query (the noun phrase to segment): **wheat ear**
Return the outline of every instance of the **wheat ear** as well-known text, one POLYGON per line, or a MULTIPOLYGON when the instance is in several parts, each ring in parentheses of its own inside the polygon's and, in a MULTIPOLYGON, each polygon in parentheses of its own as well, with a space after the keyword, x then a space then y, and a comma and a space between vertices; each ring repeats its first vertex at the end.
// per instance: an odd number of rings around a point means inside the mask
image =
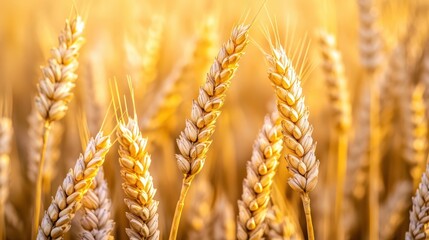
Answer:
POLYGON ((403 115, 405 121, 404 144, 404 158, 410 169, 410 175, 415 188, 418 186, 419 180, 424 170, 427 154, 427 128, 426 107, 423 98, 424 89, 422 84, 415 87, 406 89, 408 91, 412 91, 412 96, 408 95, 410 99, 406 102, 411 103, 405 107, 403 115))
POLYGON ((80 206, 82 199, 90 188, 92 183, 104 161, 105 157, 111 146, 110 140, 109 136, 103 136, 103 132, 99 132, 95 138, 90 139, 90 140, 83 155, 81 154, 77 160, 74 169, 70 169, 67 175, 60 186, 58 188, 56 194, 47 210, 45 213, 40 226, 37 237, 38 240, 47 239, 62 239, 64 234, 69 231, 74 214, 80 206))
POLYGON ((277 97, 277 107, 282 118, 282 122, 284 133, 284 145, 291 151, 286 156, 289 171, 291 175, 288 181, 289 185, 296 191, 300 193, 306 216, 308 237, 310 240, 314 240, 314 233, 311 215, 310 199, 308 194, 315 188, 318 179, 319 165, 319 160, 316 159, 315 153, 316 143, 313 141, 312 134, 313 129, 308 120, 309 112, 305 105, 301 85, 301 81, 282 47, 278 47, 271 45, 271 54, 266 55, 269 65, 268 76, 274 86, 277 97))
POLYGON ((84 40, 82 36, 84 25, 80 15, 71 21, 66 20, 65 29, 59 34, 59 45, 51 50, 51 57, 48 61, 48 65, 42 68, 42 77, 38 85, 38 92, 35 99, 36 108, 44 120, 42 149, 41 147, 40 160, 37 180, 36 185, 35 206, 33 222, 33 237, 36 237, 36 231, 39 220, 41 200, 42 184, 42 173, 44 166, 47 142, 52 122, 60 120, 65 116, 69 103, 73 96, 72 90, 74 89, 77 76, 76 72, 78 67, 78 63, 77 59, 79 50, 83 44, 84 40))
POLYGON ((409 229, 406 234, 405 239, 409 240, 414 239, 427 239, 429 236, 425 231, 425 227, 429 222, 429 218, 427 217, 429 214, 429 163, 426 167, 426 169, 421 178, 418 189, 416 191, 415 195, 412 199, 412 208, 410 212, 410 220, 409 229))
POLYGON ((82 202, 84 213, 81 219, 81 225, 84 230, 81 235, 81 238, 85 240, 106 240, 113 239, 112 232, 114 228, 114 223, 111 217, 111 202, 109 198, 109 191, 107 183, 104 177, 104 172, 101 167, 93 182, 91 187, 85 196, 82 200, 82 202))
POLYGON ((222 47, 210 69, 205 83, 200 89, 198 99, 193 101, 193 104, 190 119, 186 121, 186 126, 178 138, 177 143, 180 153, 176 155, 178 167, 184 175, 180 197, 177 203, 169 239, 171 240, 176 239, 182 211, 187 193, 193 179, 201 170, 204 164, 208 149, 211 142, 210 138, 214 132, 216 120, 221 113, 220 109, 224 103, 224 99, 231 80, 235 72, 238 67, 238 63, 248 43, 248 35, 249 25, 240 25, 235 27, 229 39, 222 47))
POLYGON ((379 67, 382 62, 382 58, 381 53, 382 43, 380 31, 377 25, 377 19, 378 15, 374 6, 373 0, 357 0, 358 5, 359 9, 359 46, 361 63, 367 71, 374 71, 379 67))
POLYGON ((338 141, 337 152, 337 176, 336 180, 335 209, 335 224, 337 227, 337 238, 343 239, 342 232, 343 228, 341 227, 342 221, 340 220, 343 207, 343 201, 345 180, 347 165, 348 132, 351 124, 351 109, 344 71, 344 68, 341 57, 341 53, 337 50, 335 36, 323 31, 321 31, 319 40, 323 59, 323 69, 325 73, 326 82, 328 87, 330 104, 334 117, 336 133, 338 141))
POLYGON ((263 125, 253 146, 253 151, 251 160, 247 162, 246 170, 247 174, 243 182, 243 191, 241 199, 237 202, 239 211, 237 219, 237 239, 258 239, 262 238, 266 227, 265 220, 268 208, 273 180, 276 173, 283 146, 283 136, 282 131, 281 120, 278 111, 266 116, 263 125))
POLYGON ((130 239, 159 239, 158 220, 158 215, 157 211, 159 202, 154 199, 156 191, 153 185, 153 180, 150 174, 149 169, 151 162, 151 158, 146 149, 147 139, 142 137, 137 121, 136 117, 132 118, 128 117, 128 122, 120 121, 117 131, 118 142, 120 143, 119 152, 119 161, 121 168, 121 174, 123 181, 122 187, 125 194, 125 203, 129 210, 126 214, 130 224, 130 228, 126 228, 126 232, 130 239))
POLYGON ((6 202, 8 198, 9 192, 9 172, 10 158, 11 140, 13 132, 11 119, 6 117, 0 117, 0 238, 5 237, 6 230, 5 225, 5 216, 6 202))

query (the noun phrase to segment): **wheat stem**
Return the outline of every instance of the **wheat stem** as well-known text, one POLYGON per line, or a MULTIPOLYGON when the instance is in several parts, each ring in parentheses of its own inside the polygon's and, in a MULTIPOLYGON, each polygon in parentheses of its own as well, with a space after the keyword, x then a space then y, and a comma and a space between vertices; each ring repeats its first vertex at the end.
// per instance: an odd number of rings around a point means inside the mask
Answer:
MULTIPOLYGON (((379 142, 380 138, 379 129, 379 90, 374 81, 371 88, 370 120, 370 128, 371 136, 370 134, 369 169, 369 174, 371 181, 368 181, 369 185, 369 220, 369 239, 374 240, 378 239, 379 227, 378 223, 379 213, 379 205, 378 196, 380 184, 380 172, 380 157, 379 142)), ((370 79, 374 79, 374 74, 369 74, 370 79)))
POLYGON ((348 140, 346 132, 340 132, 338 138, 337 173, 337 180, 335 204, 335 224, 336 222, 335 228, 337 229, 337 233, 336 237, 341 240, 344 239, 343 230, 342 226, 343 224, 341 220, 343 204, 344 192, 345 181, 347 165, 348 140))
POLYGON ((175 240, 177 237, 181 216, 185 202, 186 196, 193 180, 194 176, 191 177, 183 179, 180 196, 175 209, 172 226, 170 232, 169 240, 175 240))
POLYGON ((308 236, 307 236, 309 240, 314 240, 314 232, 312 220, 311 213, 310 199, 308 193, 304 192, 301 195, 301 199, 303 204, 305 215, 307 227, 307 232, 308 236))
POLYGON ((45 157, 46 153, 49 134, 51 125, 49 121, 46 121, 44 125, 43 131, 43 135, 42 146, 40 156, 40 162, 38 168, 38 172, 36 186, 36 191, 34 209, 35 207, 33 219, 32 238, 34 239, 37 235, 37 234, 39 223, 41 205, 42 195, 42 184, 43 176, 42 172, 44 167, 45 157))

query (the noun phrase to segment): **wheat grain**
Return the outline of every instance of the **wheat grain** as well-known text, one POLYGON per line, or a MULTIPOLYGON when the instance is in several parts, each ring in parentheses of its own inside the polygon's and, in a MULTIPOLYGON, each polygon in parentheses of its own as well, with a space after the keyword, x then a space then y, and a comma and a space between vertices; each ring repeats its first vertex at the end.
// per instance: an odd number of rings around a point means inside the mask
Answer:
POLYGON ((265 219, 270 199, 270 195, 274 177, 276 173, 283 146, 283 136, 282 131, 281 120, 278 111, 266 116, 263 126, 254 144, 251 160, 247 162, 246 170, 247 174, 243 182, 243 191, 241 199, 237 202, 239 211, 237 219, 237 239, 261 239, 264 233, 266 225, 265 219))
POLYGON ((121 168, 121 174, 123 181, 122 187, 125 193, 125 203, 129 210, 126 214, 131 227, 126 229, 127 234, 130 239, 159 239, 158 220, 158 201, 154 200, 156 190, 153 185, 153 179, 149 172, 151 161, 150 156, 146 150, 147 139, 142 137, 137 121, 136 117, 132 118, 128 117, 128 123, 120 121, 118 126, 117 135, 120 146, 118 151, 120 156, 119 161, 121 168))
POLYGON ((240 25, 234 28, 229 40, 223 45, 208 73, 206 82, 200 89, 198 99, 193 101, 190 119, 186 121, 186 126, 178 138, 177 143, 180 153, 176 155, 178 167, 184 175, 181 194, 177 204, 170 235, 171 240, 175 239, 177 235, 180 218, 187 192, 193 179, 202 169, 211 140, 210 139, 214 132, 216 120, 221 113, 220 109, 224 103, 225 96, 235 72, 238 67, 238 63, 248 43, 248 35, 249 25, 240 25))
POLYGON ((107 183, 104 177, 104 172, 102 167, 100 169, 92 184, 91 188, 82 200, 84 214, 81 219, 81 225, 84 230, 81 235, 81 238, 87 240, 104 240, 113 239, 112 232, 114 228, 114 223, 111 217, 111 202, 109 198, 109 191, 107 183))
POLYGON ((80 206, 82 199, 89 189, 99 169, 103 164, 105 157, 111 146, 109 136, 103 136, 103 132, 99 132, 96 137, 90 140, 83 155, 81 154, 77 160, 74 169, 70 169, 67 175, 60 186, 58 188, 56 194, 47 210, 45 213, 38 231, 37 239, 62 239, 64 234, 69 231, 74 214, 80 206))

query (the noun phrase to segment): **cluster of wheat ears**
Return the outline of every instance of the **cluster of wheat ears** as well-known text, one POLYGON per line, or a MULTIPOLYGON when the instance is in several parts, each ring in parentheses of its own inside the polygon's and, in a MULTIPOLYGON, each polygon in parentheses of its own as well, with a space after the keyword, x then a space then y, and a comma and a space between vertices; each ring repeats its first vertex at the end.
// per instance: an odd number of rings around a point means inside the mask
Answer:
MULTIPOLYGON (((151 15, 145 23, 125 31, 118 49, 108 47, 109 41, 92 40, 114 38, 101 30, 93 35, 86 27, 93 13, 104 9, 76 10, 75 6, 39 71, 24 76, 39 76, 36 84, 13 85, 13 77, 2 81, 0 100, 0 239, 125 239, 281 239, 429 239, 429 164, 428 160, 429 74, 429 3, 417 0, 406 2, 396 1, 358 0, 346 6, 356 11, 356 57, 348 42, 343 48, 332 17, 325 17, 327 24, 306 36, 291 31, 295 22, 271 15, 271 1, 258 1, 232 26, 226 21, 227 36, 221 38, 220 21, 215 14, 204 16, 192 31, 191 38, 181 41, 171 23, 187 16, 170 14, 166 6, 151 15), (317 81, 326 86, 310 94, 305 88, 317 81), (114 73, 108 66, 123 64, 124 72, 114 73), (112 64, 100 54, 108 49, 112 51, 112 64), (20 88, 36 90, 28 96, 20 88), (246 64, 250 65, 240 73, 239 63, 246 64), (172 60, 173 64, 162 65, 164 59, 172 60), (178 57, 168 50, 182 51, 178 57), (254 125, 261 124, 256 135, 254 125), (263 74, 258 73, 256 65, 262 68, 263 74), (257 53, 244 54, 253 48, 257 53), (288 26, 285 33, 280 26, 288 26), (311 46, 307 38, 315 40, 311 46)), ((2 78, 9 76, 6 46, 13 47, 18 37, 5 25, 0 37, 9 36, 10 43, 0 40, 0 49, 5 49, 5 59, 0 61, 2 78)), ((50 30, 39 26, 41 53, 52 42, 50 30)), ((334 1, 326 1, 324 14, 335 16, 334 1)), ((22 59, 33 60, 24 51, 22 59)))

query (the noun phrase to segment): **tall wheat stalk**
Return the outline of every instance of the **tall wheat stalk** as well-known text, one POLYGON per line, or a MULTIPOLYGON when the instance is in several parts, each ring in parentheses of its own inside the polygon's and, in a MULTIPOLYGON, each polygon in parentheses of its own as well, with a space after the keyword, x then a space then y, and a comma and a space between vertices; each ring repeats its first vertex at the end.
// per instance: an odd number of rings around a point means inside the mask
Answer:
POLYGON ((382 45, 381 35, 377 25, 377 20, 378 14, 373 0, 357 0, 359 11, 359 38, 359 45, 360 49, 361 63, 365 71, 365 79, 371 84, 370 121, 370 129, 371 133, 370 137, 369 166, 369 175, 371 180, 369 186, 369 214, 370 218, 369 225, 369 239, 374 240, 378 239, 379 227, 378 223, 379 213, 379 189, 381 185, 380 178, 380 124, 379 113, 380 108, 379 104, 380 96, 379 89, 376 83, 376 73, 382 63, 383 58, 381 53, 382 45))
POLYGON ((348 133, 351 123, 351 110, 345 76, 344 72, 344 68, 341 57, 341 53, 337 50, 335 36, 323 31, 320 34, 320 42, 323 61, 322 65, 325 73, 326 82, 328 87, 330 104, 331 105, 335 123, 334 127, 338 142, 337 147, 337 159, 336 157, 337 167, 336 189, 335 198, 335 216, 334 220, 337 231, 336 236, 337 239, 344 239, 342 223, 341 218, 343 206, 343 201, 345 180, 347 165, 348 139, 348 133))
POLYGON ((65 116, 69 103, 73 96, 72 90, 74 89, 77 76, 76 72, 78 67, 78 63, 77 59, 79 51, 84 41, 83 34, 84 24, 80 16, 76 16, 72 21, 66 20, 65 28, 60 34, 58 39, 59 45, 51 50, 51 57, 48 61, 48 65, 42 68, 42 77, 38 85, 38 92, 35 99, 36 108, 44 120, 43 129, 42 146, 40 154, 40 160, 37 177, 33 222, 33 238, 35 238, 39 221, 42 193, 42 180, 46 151, 50 129, 52 123, 61 119, 65 116))
POLYGON ((277 97, 277 107, 282 119, 282 124, 284 132, 284 143, 286 148, 291 151, 286 154, 287 166, 288 170, 291 175, 288 182, 292 189, 300 194, 306 218, 308 238, 314 240, 314 232, 312 219, 309 193, 316 187, 319 169, 319 160, 316 159, 315 152, 316 144, 313 140, 312 135, 313 128, 308 120, 309 112, 305 105, 301 85, 301 81, 294 69, 291 61, 286 55, 285 51, 278 43, 275 45, 271 44, 271 53, 266 55, 269 67, 268 70, 268 76, 272 83, 277 97))
POLYGON ((238 63, 248 43, 248 35, 249 25, 239 25, 233 29, 230 39, 224 44, 211 67, 205 83, 200 89, 198 99, 193 101, 191 115, 191 119, 187 120, 185 129, 181 132, 180 136, 176 142, 181 153, 176 155, 178 167, 183 174, 183 178, 181 191, 179 199, 177 203, 169 238, 171 240, 176 239, 179 227, 180 220, 187 193, 195 176, 200 172, 204 164, 211 141, 210 139, 214 132, 215 128, 215 123, 221 112, 220 110, 224 102, 226 91, 230 87, 232 77, 238 67, 238 63))

